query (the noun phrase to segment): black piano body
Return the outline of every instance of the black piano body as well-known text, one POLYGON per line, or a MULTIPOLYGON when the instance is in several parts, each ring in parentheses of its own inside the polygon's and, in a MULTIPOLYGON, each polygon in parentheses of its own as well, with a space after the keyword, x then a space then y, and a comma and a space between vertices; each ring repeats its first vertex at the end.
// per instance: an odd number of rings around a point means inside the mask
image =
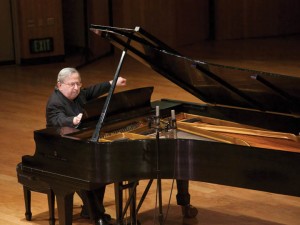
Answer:
POLYGON ((300 78, 222 66, 193 60, 182 56, 140 28, 128 29, 92 25, 91 29, 142 62, 207 103, 199 104, 168 99, 151 102, 152 86, 113 94, 98 142, 90 141, 95 128, 95 122, 99 116, 99 111, 105 103, 105 97, 99 99, 86 105, 86 116, 80 129, 63 128, 59 129, 52 128, 34 131, 36 150, 34 156, 24 156, 21 165, 22 173, 36 176, 42 181, 48 183, 57 198, 60 224, 72 224, 72 196, 76 190, 93 190, 103 184, 132 180, 157 179, 157 162, 160 167, 160 178, 165 179, 193 180, 295 196, 300 196, 300 144, 299 140, 300 122, 300 103, 300 78), (171 116, 171 110, 175 110, 178 128, 178 138, 174 139, 163 137, 165 131, 161 132, 162 137, 158 141, 154 136, 155 131, 148 125, 155 114, 156 106, 159 106, 161 120, 167 123, 171 116), (244 141, 241 137, 224 135, 224 127, 228 130, 242 130, 248 135, 254 135, 268 144, 255 143, 252 139, 244 141), (207 126, 199 127, 204 122, 207 126))

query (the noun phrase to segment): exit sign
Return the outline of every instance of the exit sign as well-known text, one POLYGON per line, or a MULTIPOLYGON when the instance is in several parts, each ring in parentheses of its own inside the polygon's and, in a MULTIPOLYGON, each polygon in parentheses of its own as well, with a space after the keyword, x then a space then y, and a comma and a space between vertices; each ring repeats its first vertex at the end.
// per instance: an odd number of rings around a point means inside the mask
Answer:
POLYGON ((53 38, 49 37, 50 38, 31 39, 29 41, 30 53, 41 53, 52 52, 54 49, 53 38))

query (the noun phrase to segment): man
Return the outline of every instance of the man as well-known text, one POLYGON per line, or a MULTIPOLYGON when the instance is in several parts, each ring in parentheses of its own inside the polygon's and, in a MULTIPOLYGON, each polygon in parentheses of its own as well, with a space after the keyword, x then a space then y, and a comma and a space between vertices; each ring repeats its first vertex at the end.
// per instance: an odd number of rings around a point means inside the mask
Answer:
MULTIPOLYGON (((112 81, 100 83, 86 88, 81 89, 82 84, 79 72, 74 68, 64 68, 59 73, 57 79, 57 84, 54 91, 48 101, 46 108, 46 117, 47 127, 78 127, 81 121, 83 114, 83 105, 87 102, 100 96, 108 92, 111 86, 112 81)), ((89 217, 95 220, 97 224, 106 225, 104 224, 109 224, 110 216, 104 213, 105 211, 103 204, 103 200, 105 191, 105 185, 94 191, 86 191, 82 190, 77 192, 84 204, 82 209, 81 216, 85 217, 89 217), (89 213, 87 212, 87 208, 89 209, 89 213)), ((115 86, 126 86, 126 79, 119 77, 115 86)))
MULTIPOLYGON (((46 109, 46 113, 47 127, 76 127, 80 124, 83 113, 83 106, 86 102, 96 98, 108 92, 111 85, 112 81, 97 84, 81 90, 82 83, 81 82, 81 78, 79 73, 76 69, 72 68, 63 68, 59 73, 57 79, 57 85, 53 93, 49 99, 47 105, 46 109)), ((126 86, 126 79, 119 77, 117 81, 116 86, 126 86)))

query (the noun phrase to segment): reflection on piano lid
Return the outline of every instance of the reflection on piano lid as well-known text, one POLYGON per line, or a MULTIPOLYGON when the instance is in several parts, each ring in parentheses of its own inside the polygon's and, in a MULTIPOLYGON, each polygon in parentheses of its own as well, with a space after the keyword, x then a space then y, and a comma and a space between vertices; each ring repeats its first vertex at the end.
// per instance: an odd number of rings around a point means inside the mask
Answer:
POLYGON ((250 70, 214 64, 188 58, 183 56, 163 43, 141 28, 129 29, 120 28, 97 25, 91 25, 91 30, 102 37, 109 40, 112 44, 121 49, 126 49, 128 54, 150 67, 168 79, 205 102, 210 104, 247 109, 257 110, 265 112, 289 114, 298 117, 300 116, 300 79, 296 77, 250 70))

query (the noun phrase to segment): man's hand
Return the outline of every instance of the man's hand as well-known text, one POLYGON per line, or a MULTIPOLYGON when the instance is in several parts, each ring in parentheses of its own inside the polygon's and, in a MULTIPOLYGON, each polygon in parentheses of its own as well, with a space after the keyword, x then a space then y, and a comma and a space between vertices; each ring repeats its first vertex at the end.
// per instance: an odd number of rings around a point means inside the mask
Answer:
POLYGON ((82 115, 84 114, 80 113, 75 117, 73 119, 73 123, 75 126, 79 124, 82 118, 82 115))
MULTIPOLYGON (((118 77, 118 79, 116 85, 117 86, 125 86, 126 84, 126 79, 122 77, 118 77)), ((110 83, 111 85, 113 81, 111 79, 110 83)))

